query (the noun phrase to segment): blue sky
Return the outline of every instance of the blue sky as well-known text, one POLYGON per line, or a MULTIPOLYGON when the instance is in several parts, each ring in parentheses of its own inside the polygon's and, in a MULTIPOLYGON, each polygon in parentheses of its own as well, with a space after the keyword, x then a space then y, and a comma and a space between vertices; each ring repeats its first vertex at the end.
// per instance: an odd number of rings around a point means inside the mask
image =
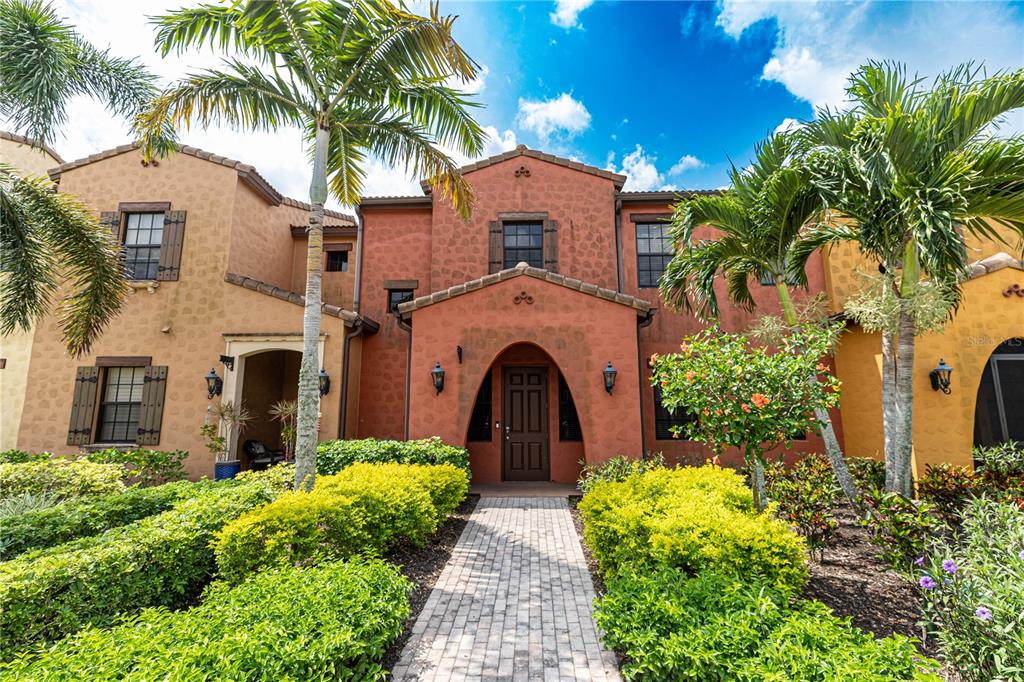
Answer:
MULTIPOLYGON (((895 59, 928 76, 966 60, 982 61, 993 70, 1024 67, 1024 2, 750 2, 734 0, 707 2, 552 0, 461 2, 441 0, 441 13, 457 14, 456 36, 482 66, 480 77, 467 87, 484 106, 476 114, 489 133, 486 155, 510 149, 521 143, 629 174, 627 189, 714 188, 726 184, 729 159, 744 166, 758 140, 789 121, 811 119, 816 105, 842 106, 845 76, 867 59, 895 59)), ((140 56, 164 81, 179 77, 189 69, 216 65, 218 57, 207 52, 162 60, 152 50, 152 31, 145 18, 191 2, 176 0, 55 0, 55 5, 89 40, 122 56, 140 56)), ((307 193, 309 170, 296 130, 269 134, 214 129, 186 131, 185 142, 254 164, 281 191, 300 198, 307 193)), ((70 125, 55 147, 68 160, 126 142, 128 130, 124 122, 110 117, 97 102, 75 101, 70 125)), ((418 194, 418 183, 403 172, 373 161, 369 169, 367 194, 418 194)), ((1005 129, 1024 133, 1024 112, 1016 114, 1005 129)), ((412 2, 413 10, 426 12, 426 4, 412 2)))

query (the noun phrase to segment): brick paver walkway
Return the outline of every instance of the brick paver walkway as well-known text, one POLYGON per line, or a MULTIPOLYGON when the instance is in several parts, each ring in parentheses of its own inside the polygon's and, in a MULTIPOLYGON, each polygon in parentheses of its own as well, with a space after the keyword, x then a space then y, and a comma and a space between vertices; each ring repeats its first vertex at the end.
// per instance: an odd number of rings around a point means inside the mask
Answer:
POLYGON ((591 607, 596 595, 565 498, 482 497, 418 618, 393 675, 395 680, 502 681, 538 680, 619 682, 614 656, 600 645, 591 607))

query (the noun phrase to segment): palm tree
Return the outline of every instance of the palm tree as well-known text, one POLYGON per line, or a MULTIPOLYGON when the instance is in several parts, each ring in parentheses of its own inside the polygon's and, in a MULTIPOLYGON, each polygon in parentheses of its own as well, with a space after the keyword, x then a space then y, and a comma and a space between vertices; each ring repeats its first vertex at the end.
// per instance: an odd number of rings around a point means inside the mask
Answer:
MULTIPOLYGON (((9 273, 0 286, 0 334, 8 335, 18 328, 26 330, 49 309, 63 282, 70 282, 73 290, 61 300, 58 315, 69 352, 75 355, 84 353, 119 310, 127 289, 118 259, 118 249, 111 242, 109 234, 81 204, 64 195, 55 194, 46 180, 21 178, 13 167, 0 165, 0 266, 9 273)), ((156 91, 152 78, 135 60, 117 58, 93 47, 58 17, 52 7, 38 0, 0 0, 0 114, 17 132, 40 144, 52 143, 60 127, 67 122, 67 104, 74 97, 86 94, 106 103, 112 113, 133 117, 156 91)), ((159 129, 151 144, 165 148, 169 142, 159 129)))
POLYGON ((303 129, 312 157, 303 356, 299 375, 295 486, 311 486, 314 477, 319 401, 318 387, 323 218, 328 189, 344 204, 358 204, 363 184, 367 155, 374 155, 393 165, 402 164, 408 172, 427 177, 464 218, 471 209, 472 193, 453 160, 438 148, 439 144, 473 156, 481 152, 486 135, 466 110, 472 104, 459 92, 445 85, 452 78, 467 82, 476 76, 478 66, 452 38, 453 17, 442 17, 433 3, 428 17, 414 15, 385 0, 242 0, 223 6, 202 5, 157 18, 157 45, 164 54, 207 44, 242 56, 226 58, 221 68, 194 73, 168 88, 143 119, 143 129, 157 130, 161 124, 224 123, 242 130, 271 130, 286 125, 303 129))
MULTIPOLYGON (((718 275, 724 275, 729 298, 743 309, 753 310, 755 303, 749 287, 751 279, 773 281, 780 303, 785 324, 794 330, 800 322, 789 290, 791 284, 807 286, 804 268, 790 269, 791 252, 801 230, 821 214, 822 202, 805 169, 792 162, 793 140, 789 135, 777 134, 756 146, 754 163, 744 171, 732 166, 730 190, 720 194, 699 195, 676 205, 672 233, 675 243, 682 246, 668 266, 660 281, 661 294, 676 309, 685 308, 707 322, 720 316, 715 285, 718 275), (693 241, 695 230, 703 225, 715 228, 721 232, 714 240, 693 241)), ((827 411, 819 408, 815 414, 819 423, 827 454, 842 489, 855 508, 860 507, 860 496, 848 468, 827 411)), ((807 381, 818 382, 817 376, 810 376, 807 381)))
POLYGON ((916 335, 929 330, 923 300, 940 288, 950 293, 942 319, 954 311, 968 264, 964 233, 1002 241, 999 225, 1024 236, 1024 137, 996 137, 993 129, 1007 113, 1024 105, 1024 69, 984 77, 979 67, 967 63, 939 76, 929 88, 920 78, 909 78, 904 65, 871 62, 850 77, 847 92, 852 108, 843 112, 820 110, 816 122, 798 131, 802 155, 834 219, 808 233, 795 252, 793 266, 798 268, 815 249, 840 241, 853 241, 867 258, 878 263, 881 279, 879 308, 894 310, 880 325, 882 358, 882 398, 885 439, 886 489, 908 496, 912 493, 913 366, 916 335))

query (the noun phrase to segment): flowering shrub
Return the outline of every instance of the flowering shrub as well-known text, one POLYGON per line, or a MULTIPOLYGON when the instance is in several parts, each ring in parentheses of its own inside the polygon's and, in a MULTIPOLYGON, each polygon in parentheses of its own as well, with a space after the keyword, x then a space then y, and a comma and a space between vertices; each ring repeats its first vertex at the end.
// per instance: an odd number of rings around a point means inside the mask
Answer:
POLYGON ((599 482, 585 495, 578 506, 585 524, 584 536, 603 573, 609 576, 628 566, 671 565, 693 575, 708 569, 747 580, 759 579, 768 584, 796 590, 806 580, 805 543, 772 514, 755 512, 752 496, 741 477, 733 471, 712 466, 652 470, 631 476, 621 482, 599 482))
POLYGON ((944 657, 956 666, 963 678, 969 682, 996 680, 1018 680, 1024 678, 1024 535, 1024 511, 1014 504, 1001 504, 987 499, 977 499, 969 502, 962 518, 962 528, 957 541, 942 541, 914 563, 919 571, 918 584, 924 598, 926 615, 931 635, 937 638, 944 657))
POLYGON ((933 662, 918 660, 913 643, 901 636, 876 639, 834 616, 823 603, 807 600, 792 602, 793 594, 755 581, 739 581, 708 571, 693 577, 678 569, 661 567, 654 570, 632 568, 608 580, 608 593, 599 600, 595 616, 609 646, 625 654, 622 676, 629 681, 705 682, 709 680, 768 681, 890 682, 897 680, 940 680, 927 670, 934 668, 933 662))
POLYGON ((650 470, 665 467, 664 458, 661 453, 650 454, 646 459, 638 459, 621 455, 609 459, 597 464, 583 464, 578 481, 578 488, 584 493, 589 492, 597 483, 611 481, 620 482, 634 474, 641 473, 650 470))
POLYGON ((906 575, 912 574, 914 561, 925 553, 926 549, 945 529, 931 504, 908 499, 897 493, 876 489, 869 489, 864 492, 864 499, 871 509, 871 517, 863 522, 869 531, 871 542, 881 549, 880 557, 898 571, 906 575))
MULTIPOLYGON (((688 439, 705 443, 719 453, 728 447, 736 447, 742 452, 747 466, 757 472, 764 463, 763 452, 781 445, 789 447, 795 435, 821 428, 813 411, 837 406, 839 383, 820 360, 828 351, 834 331, 807 326, 782 339, 779 348, 773 352, 763 347, 751 345, 745 337, 710 328, 684 340, 678 353, 651 357, 652 379, 660 388, 663 406, 671 410, 685 409, 698 417, 686 426, 688 439), (808 380, 818 374, 819 382, 808 380)), ((759 487, 755 483, 755 498, 758 508, 763 508, 759 487)))
POLYGON ((766 470, 767 490, 769 498, 777 505, 779 515, 806 539, 810 550, 821 552, 839 527, 834 511, 839 502, 841 492, 830 463, 825 456, 814 454, 805 457, 792 467, 787 469, 782 461, 771 462, 766 470))

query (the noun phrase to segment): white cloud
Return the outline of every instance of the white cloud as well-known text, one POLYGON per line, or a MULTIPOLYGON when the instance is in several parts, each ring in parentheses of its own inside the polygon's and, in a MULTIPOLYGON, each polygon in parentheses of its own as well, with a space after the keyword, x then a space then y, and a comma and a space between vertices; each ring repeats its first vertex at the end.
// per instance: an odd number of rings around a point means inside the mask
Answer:
POLYGON ((774 129, 774 134, 786 133, 801 128, 804 124, 798 120, 793 118, 785 118, 774 129))
POLYGON ((591 121, 591 116, 584 105, 566 92, 552 99, 546 100, 533 100, 519 99, 519 110, 516 121, 520 128, 532 132, 545 141, 553 137, 571 138, 589 128, 591 121))
POLYGON ((468 82, 464 82, 457 77, 453 76, 446 80, 445 84, 446 86, 470 95, 476 95, 483 91, 488 77, 490 73, 488 65, 481 65, 476 77, 468 82))
POLYGON ((575 27, 581 27, 578 20, 579 14, 593 4, 594 0, 556 0, 555 5, 555 11, 549 14, 552 23, 559 27, 568 29, 575 27))
POLYGON ((677 175, 690 170, 698 169, 704 167, 705 163, 695 156, 687 154, 682 156, 668 171, 668 175, 677 175))
MULTIPOLYGON (((762 20, 774 20, 778 28, 776 45, 762 72, 763 79, 783 84, 793 95, 814 105, 843 106, 848 74, 870 59, 907 62, 910 70, 930 78, 962 62, 982 60, 990 71, 1020 67, 1024 53, 1021 39, 1024 23, 1021 13, 1008 3, 990 2, 966 3, 844 3, 821 0, 808 2, 724 0, 716 23, 730 36, 738 38, 751 26, 762 20)), ((1014 115, 1014 128, 1024 131, 1024 112, 1014 115)))
POLYGON ((607 170, 628 176, 623 189, 633 191, 645 191, 661 189, 667 189, 664 176, 656 167, 657 158, 652 155, 648 155, 638 143, 634 150, 623 157, 621 168, 616 168, 614 161, 615 157, 614 153, 609 153, 606 164, 607 170))

